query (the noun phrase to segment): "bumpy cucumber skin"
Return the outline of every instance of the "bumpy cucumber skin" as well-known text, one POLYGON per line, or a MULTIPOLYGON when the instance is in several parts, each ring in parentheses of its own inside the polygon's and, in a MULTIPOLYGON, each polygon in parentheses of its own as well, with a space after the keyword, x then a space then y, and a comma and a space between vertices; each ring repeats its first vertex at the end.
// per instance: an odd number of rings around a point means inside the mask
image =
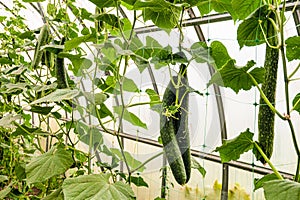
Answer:
MULTIPOLYGON (((180 107, 173 117, 167 117, 164 115, 161 116, 160 124, 161 128, 161 137, 163 144, 165 153, 169 163, 174 177, 177 182, 182 185, 188 182, 190 178, 191 172, 191 160, 190 143, 188 125, 188 107, 189 95, 187 91, 188 82, 187 78, 186 73, 181 75, 181 83, 179 89, 179 93, 178 98, 181 103, 180 107)), ((166 112, 166 108, 170 106, 175 105, 176 97, 176 90, 171 81, 167 87, 164 94, 163 99, 163 112, 166 112)), ((172 76, 173 80, 176 84, 178 80, 178 76, 172 76)))
POLYGON ((186 71, 185 66, 182 65, 180 71, 181 75, 181 82, 179 90, 179 94, 178 98, 180 102, 181 100, 181 105, 178 111, 175 115, 177 119, 174 119, 175 123, 176 125, 177 123, 176 131, 177 129, 176 136, 177 142, 179 146, 182 156, 183 161, 185 166, 185 170, 187 179, 186 182, 188 182, 190 178, 191 172, 191 161, 190 140, 188 124, 188 121, 189 103, 188 80, 186 71))
MULTIPOLYGON (((261 97, 260 102, 258 118, 258 125, 259 137, 258 139, 259 145, 268 158, 270 158, 272 154, 273 150, 274 132, 274 120, 275 114, 269 107, 261 97)), ((262 85, 262 90, 270 102, 275 106, 276 85, 277 81, 278 62, 279 56, 279 50, 270 47, 266 44, 266 50, 265 61, 264 65, 266 72, 265 77, 265 81, 262 85)), ((268 25, 267 36, 269 42, 272 46, 276 46, 277 41, 276 32, 274 28, 270 22, 268 25)), ((264 165, 266 162, 262 156, 258 156, 258 158, 264 165)), ((269 17, 275 19, 274 15, 269 17)))
MULTIPOLYGON (((186 179, 187 179, 185 171, 185 168, 183 160, 181 156, 181 152, 177 142, 177 139, 175 133, 176 132, 173 119, 172 117, 168 117, 164 115, 161 115, 160 122, 160 132, 161 138, 166 156, 171 169, 173 175, 178 184, 182 185, 186 183, 186 179)), ((166 111, 165 108, 174 104, 176 97, 175 92, 174 94, 175 89, 172 83, 169 83, 168 86, 165 91, 163 98, 163 103, 164 112, 166 111)))
MULTIPOLYGON (((64 58, 61 58, 58 56, 59 52, 56 56, 55 65, 55 72, 57 80, 57 88, 60 89, 68 88, 69 87, 67 79, 67 73, 64 64, 64 58)), ((64 45, 65 39, 66 38, 62 38, 60 45, 64 45)))
POLYGON ((34 57, 32 63, 31 62, 31 67, 32 69, 36 69, 40 63, 42 59, 43 53, 43 51, 41 51, 41 47, 47 44, 47 42, 49 38, 49 30, 47 25, 44 25, 41 29, 38 39, 35 49, 34 57))
POLYGON ((66 72, 64 64, 64 59, 57 56, 56 58, 55 65, 56 74, 57 82, 57 88, 60 89, 68 88, 68 85, 66 72))

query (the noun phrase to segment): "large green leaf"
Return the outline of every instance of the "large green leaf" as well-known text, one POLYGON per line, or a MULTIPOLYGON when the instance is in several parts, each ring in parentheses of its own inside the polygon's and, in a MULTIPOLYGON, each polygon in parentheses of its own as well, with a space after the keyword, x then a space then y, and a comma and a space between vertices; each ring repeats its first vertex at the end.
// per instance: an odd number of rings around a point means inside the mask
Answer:
POLYGON ((99 105, 103 103, 107 98, 107 95, 103 93, 99 93, 87 92, 83 92, 83 94, 87 99, 89 101, 93 104, 95 105, 99 105))
POLYGON ((231 0, 202 0, 197 3, 197 5, 199 10, 201 14, 202 15, 207 14, 212 10, 214 10, 220 13, 227 12, 229 12, 231 15, 233 19, 237 19, 235 12, 235 11, 233 8, 231 0))
POLYGON ((241 1, 239 0, 232 0, 232 7, 235 11, 235 13, 240 21, 241 20, 242 20, 249 16, 249 15, 257 9, 258 9, 261 4, 261 0, 245 0, 241 1))
POLYGON ((15 120, 19 120, 23 117, 21 115, 9 114, 5 116, 0 119, 0 127, 8 128, 12 126, 13 122, 17 121, 15 120))
POLYGON ((253 139, 254 133, 250 132, 248 128, 246 131, 241 133, 240 135, 235 138, 229 140, 225 140, 222 146, 216 148, 215 151, 220 153, 221 161, 224 162, 228 162, 232 160, 237 160, 239 159, 241 154, 250 150, 253 149, 254 145, 253 139))
POLYGON ((98 7, 100 8, 111 7, 115 7, 116 5, 115 0, 88 0, 93 3, 98 7))
MULTIPOLYGON (((128 164, 131 169, 134 169, 138 167, 143 163, 137 160, 128 152, 124 151, 124 153, 126 160, 128 164)), ((119 158, 119 159, 124 161, 124 158, 120 150, 115 148, 111 148, 110 151, 119 158)), ((145 166, 144 166, 138 169, 140 170, 137 171, 141 172, 145 170, 145 166)))
POLYGON ((64 47, 65 45, 65 50, 68 51, 73 49, 77 47, 82 43, 85 42, 89 42, 97 40, 95 39, 95 35, 91 34, 87 35, 79 37, 74 38, 65 42, 64 47))
POLYGON ((290 61, 298 59, 299 61, 300 57, 300 36, 293 36, 295 37, 291 37, 286 40, 286 56, 289 62, 290 61))
POLYGON ((141 176, 130 176, 131 183, 135 184, 137 187, 149 187, 148 185, 141 176))
POLYGON ((255 177, 254 182, 254 187, 255 185, 254 191, 258 189, 263 187, 263 185, 265 182, 278 179, 277 175, 273 173, 272 174, 268 174, 259 179, 256 179, 255 177))
POLYGON ((10 193, 13 188, 12 187, 11 188, 12 184, 10 184, 3 189, 1 189, 0 194, 0 199, 5 199, 6 196, 10 193))
POLYGON ((231 57, 230 57, 226 48, 221 42, 217 41, 213 41, 210 46, 210 53, 215 63, 217 69, 219 69, 223 67, 230 59, 231 61, 231 57))
POLYGON ((30 111, 36 113, 38 113, 44 115, 48 115, 54 107, 52 106, 31 106, 31 107, 30 111))
POLYGON ((203 1, 199 2, 197 7, 200 12, 201 16, 202 16, 211 12, 213 9, 211 5, 210 1, 206 0, 207 1, 203 1))
POLYGON ((73 89, 58 89, 53 92, 43 97, 32 102, 31 105, 40 103, 51 102, 59 102, 65 100, 70 100, 74 98, 79 95, 79 90, 73 89))
POLYGON ((288 180, 274 180, 264 183, 263 187, 266 200, 300 200, 300 183, 295 182, 288 180))
POLYGON ((245 67, 239 67, 235 66, 235 61, 233 60, 229 60, 220 70, 213 75, 208 85, 215 83, 219 85, 224 87, 228 87, 235 91, 237 94, 241 89, 246 90, 250 90, 253 85, 254 87, 254 84, 249 74, 255 79, 257 83, 263 83, 264 80, 265 70, 264 68, 256 68, 249 70, 255 65, 254 61, 249 61, 245 67))
POLYGON ((69 68, 74 72, 75 75, 81 75, 81 70, 83 69, 87 69, 91 67, 92 65, 92 61, 86 58, 81 57, 81 55, 75 55, 63 52, 62 52, 58 54, 58 57, 63 58, 67 58, 72 62, 73 68, 69 68))
POLYGON ((119 25, 118 21, 119 21, 118 17, 117 16, 113 14, 108 14, 104 13, 102 14, 96 15, 95 18, 96 20, 105 22, 106 23, 113 27, 120 28, 119 25))
POLYGON ((240 48, 244 46, 255 46, 260 44, 265 43, 265 39, 261 28, 261 26, 266 34, 267 30, 267 23, 269 22, 266 16, 268 12, 268 8, 269 7, 265 6, 259 9, 249 18, 243 21, 239 26, 237 32, 237 37, 240 48))
MULTIPOLYGON (((132 125, 141 127, 145 129, 147 129, 147 127, 146 123, 142 122, 136 115, 131 112, 130 112, 125 108, 124 107, 123 119, 127 121, 132 124, 132 125)), ((122 112, 122 106, 114 106, 114 108, 113 108, 115 113, 116 113, 120 116, 122 112)))
POLYGON ((124 200, 135 199, 135 195, 130 186, 124 183, 119 181, 111 184, 109 180, 110 176, 109 174, 95 174, 93 175, 84 175, 74 178, 68 178, 64 181, 63 186, 63 191, 65 200, 109 200, 120 200, 120 199, 124 200))
POLYGON ((209 52, 209 48, 207 46, 205 42, 195 42, 191 47, 191 53, 196 62, 200 63, 204 63, 206 62, 211 63, 213 62, 213 58, 211 56, 209 52))
POLYGON ((177 25, 180 14, 180 9, 174 9, 174 11, 166 9, 158 11, 157 11, 154 9, 150 8, 146 8, 143 12, 143 17, 145 21, 150 20, 157 26, 163 29, 171 29, 175 27, 177 25))
POLYGON ((293 109, 299 112, 300 115, 300 93, 298 94, 297 94, 293 100, 293 109))
POLYGON ((63 173, 73 164, 73 160, 71 152, 65 150, 63 147, 59 146, 54 146, 47 152, 39 156, 35 157, 34 156, 28 164, 27 164, 25 168, 26 172, 26 179, 28 183, 33 183, 42 182, 56 175, 62 174, 63 173))
POLYGON ((61 187, 59 188, 53 192, 49 195, 43 198, 42 200, 64 200, 63 191, 62 193, 62 189, 61 187))
MULTIPOLYGON (((138 92, 139 90, 137 86, 133 80, 126 77, 122 77, 123 81, 123 89, 124 91, 133 92, 138 92)), ((120 86, 118 83, 116 86, 117 91, 118 90, 120 90, 120 86)))
POLYGON ((93 126, 88 126, 88 125, 81 122, 77 122, 79 123, 76 123, 76 133, 77 133, 81 136, 79 137, 80 141, 81 141, 88 145, 91 143, 94 147, 95 144, 103 144, 103 138, 102 134, 98 128, 93 126))
POLYGON ((163 0, 151 0, 147 1, 139 0, 134 4, 134 9, 142 9, 143 11, 143 17, 145 21, 150 20, 157 26, 164 29, 170 29, 174 28, 177 24, 180 16, 181 8, 176 6, 173 4, 167 1, 163 0))

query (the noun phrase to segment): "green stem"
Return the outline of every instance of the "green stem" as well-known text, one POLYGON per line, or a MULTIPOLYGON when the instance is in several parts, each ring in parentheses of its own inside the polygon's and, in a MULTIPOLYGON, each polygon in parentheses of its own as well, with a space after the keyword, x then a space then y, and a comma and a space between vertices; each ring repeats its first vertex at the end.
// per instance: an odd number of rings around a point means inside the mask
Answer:
POLYGON ((160 101, 156 101, 152 102, 143 102, 131 104, 126 106, 126 108, 130 108, 131 107, 143 105, 154 104, 159 104, 163 102, 160 101))
POLYGON ((254 145, 255 147, 259 152, 271 168, 272 169, 274 173, 278 178, 279 179, 283 180, 283 178, 279 172, 277 170, 274 165, 273 165, 269 159, 257 143, 258 142, 254 142, 254 145))
POLYGON ((151 161, 163 154, 165 152, 161 152, 153 156, 148 159, 143 163, 134 169, 131 170, 131 173, 134 173, 135 172, 144 166, 151 161))
POLYGON ((294 146, 296 153, 298 157, 298 162, 295 176, 294 180, 298 181, 299 177, 299 172, 300 164, 299 166, 300 158, 300 153, 294 128, 291 120, 290 119, 290 109, 289 90, 289 80, 287 72, 287 63, 285 55, 286 55, 285 52, 284 35, 284 31, 283 22, 285 17, 284 14, 285 10, 285 6, 286 0, 285 2, 284 0, 283 5, 280 15, 280 22, 281 20, 280 29, 280 42, 281 40, 280 48, 282 60, 284 77, 285 89, 286 113, 287 117, 286 118, 288 122, 291 132, 294 146))
POLYGON ((267 105, 269 106, 272 111, 278 115, 281 119, 286 120, 286 117, 284 116, 277 110, 276 109, 273 105, 268 99, 265 95, 261 88, 259 86, 257 82, 253 76, 249 73, 248 74, 252 81, 259 91, 261 96, 264 100, 267 105))
POLYGON ((92 172, 91 167, 92 157, 91 159, 92 155, 91 156, 92 148, 92 137, 93 139, 92 134, 91 128, 89 128, 88 133, 90 137, 89 140, 89 145, 88 160, 88 174, 91 174, 92 172))
POLYGON ((295 70, 288 76, 289 81, 291 81, 291 79, 296 73, 300 68, 300 63, 299 63, 295 70))

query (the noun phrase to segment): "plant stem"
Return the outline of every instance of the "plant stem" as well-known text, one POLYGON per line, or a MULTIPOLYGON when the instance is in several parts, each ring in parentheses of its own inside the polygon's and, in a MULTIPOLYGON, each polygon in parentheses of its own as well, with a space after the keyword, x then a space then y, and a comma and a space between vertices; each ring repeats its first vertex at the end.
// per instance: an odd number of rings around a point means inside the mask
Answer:
POLYGON ((300 63, 299 63, 295 70, 288 76, 289 81, 291 81, 291 79, 296 73, 300 68, 300 63))
POLYGON ((253 76, 249 73, 248 74, 252 81, 259 91, 261 96, 264 100, 267 105, 269 106, 272 111, 278 115, 281 119, 286 120, 288 119, 280 113, 273 105, 268 99, 265 95, 261 88, 259 86, 257 82, 253 76))
POLYGON ((151 161, 163 154, 165 152, 161 152, 153 156, 148 159, 143 163, 134 169, 131 170, 131 173, 134 173, 135 172, 144 166, 151 161))
POLYGON ((298 162, 295 176, 294 180, 297 181, 298 181, 299 177, 300 165, 300 153, 294 128, 292 122, 290 118, 290 109, 289 90, 289 78, 287 72, 287 63, 285 55, 284 34, 284 28, 283 23, 285 18, 284 14, 285 10, 285 6, 286 0, 285 2, 284 0, 282 9, 280 13, 276 13, 276 14, 280 14, 280 20, 281 24, 279 24, 280 28, 280 42, 281 40, 280 48, 282 60, 284 77, 285 89, 286 112, 287 117, 286 118, 288 122, 291 132, 294 146, 296 153, 298 157, 298 162))
POLYGON ((143 102, 131 104, 127 105, 126 108, 130 108, 131 107, 143 105, 152 104, 159 104, 163 102, 160 101, 156 101, 152 102, 143 102))
POLYGON ((274 173, 278 178, 279 179, 283 180, 283 178, 280 173, 279 173, 275 167, 271 162, 263 151, 259 146, 256 141, 255 143, 254 141, 254 145, 255 147, 259 152, 271 168, 272 169, 274 173))

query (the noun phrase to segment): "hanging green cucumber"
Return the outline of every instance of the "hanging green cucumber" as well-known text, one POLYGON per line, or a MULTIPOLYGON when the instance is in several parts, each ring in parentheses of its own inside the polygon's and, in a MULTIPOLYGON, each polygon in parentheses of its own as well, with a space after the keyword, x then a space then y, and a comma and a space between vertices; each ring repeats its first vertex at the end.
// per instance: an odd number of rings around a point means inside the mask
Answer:
POLYGON ((185 170, 187 179, 186 182, 188 182, 190 178, 191 170, 191 158, 190 145, 190 141, 188 125, 189 100, 189 96, 188 87, 189 85, 187 75, 186 65, 182 64, 181 63, 180 70, 180 83, 178 99, 180 104, 180 107, 175 115, 174 121, 177 132, 175 132, 176 134, 177 143, 178 143, 182 156, 183 161, 185 166, 185 170))
MULTIPOLYGON (((165 91, 162 104, 163 106, 163 113, 166 113, 161 116, 160 124, 161 130, 161 137, 164 148, 165 153, 171 168, 173 176, 177 182, 181 185, 187 183, 190 177, 191 169, 191 160, 189 135, 188 126, 188 94, 186 88, 187 84, 186 73, 182 66, 180 71, 185 73, 180 74, 181 80, 180 86, 178 90, 178 100, 181 105, 178 109, 176 103, 176 90, 173 83, 170 81, 165 91)), ((175 84, 179 81, 177 76, 173 76, 172 78, 175 84)))
MULTIPOLYGON (((274 120, 275 114, 269 107, 261 97, 260 102, 258 118, 258 126, 259 136, 258 141, 260 146, 265 154, 269 159, 271 156, 273 151, 274 129, 274 120)), ((277 75, 279 54, 279 50, 266 45, 266 50, 264 66, 266 71, 265 76, 265 81, 262 85, 262 90, 270 102, 275 106, 275 99, 276 89, 277 75)), ((267 36, 269 44, 273 46, 277 46, 277 34, 275 29, 271 22, 268 22, 267 31, 267 36)), ((262 156, 258 156, 258 158, 264 165, 266 162, 262 156)), ((270 18, 276 21, 275 16, 272 12, 270 18)))
POLYGON ((36 69, 40 63, 43 55, 43 51, 41 49, 42 46, 46 45, 49 38, 49 30, 48 25, 44 24, 40 31, 40 32, 37 43, 35 49, 33 61, 32 60, 31 67, 32 69, 36 69))
MULTIPOLYGON (((57 88, 59 89, 68 88, 69 86, 68 87, 67 75, 66 70, 64 64, 64 58, 60 58, 58 54, 59 54, 59 52, 56 56, 55 63, 55 72, 57 80, 57 88)), ((66 38, 62 38, 60 45, 64 45, 65 39, 66 38)))
MULTIPOLYGON (((165 153, 173 175, 178 184, 182 185, 186 183, 186 176, 184 163, 182 158, 180 149, 178 145, 175 133, 177 133, 176 132, 173 119, 174 116, 167 116, 163 114, 162 114, 160 118, 160 133, 165 153)), ((162 107, 163 105, 163 113, 165 113, 170 112, 170 111, 174 105, 176 98, 175 90, 174 85, 170 82, 167 87, 163 96, 162 107)))

